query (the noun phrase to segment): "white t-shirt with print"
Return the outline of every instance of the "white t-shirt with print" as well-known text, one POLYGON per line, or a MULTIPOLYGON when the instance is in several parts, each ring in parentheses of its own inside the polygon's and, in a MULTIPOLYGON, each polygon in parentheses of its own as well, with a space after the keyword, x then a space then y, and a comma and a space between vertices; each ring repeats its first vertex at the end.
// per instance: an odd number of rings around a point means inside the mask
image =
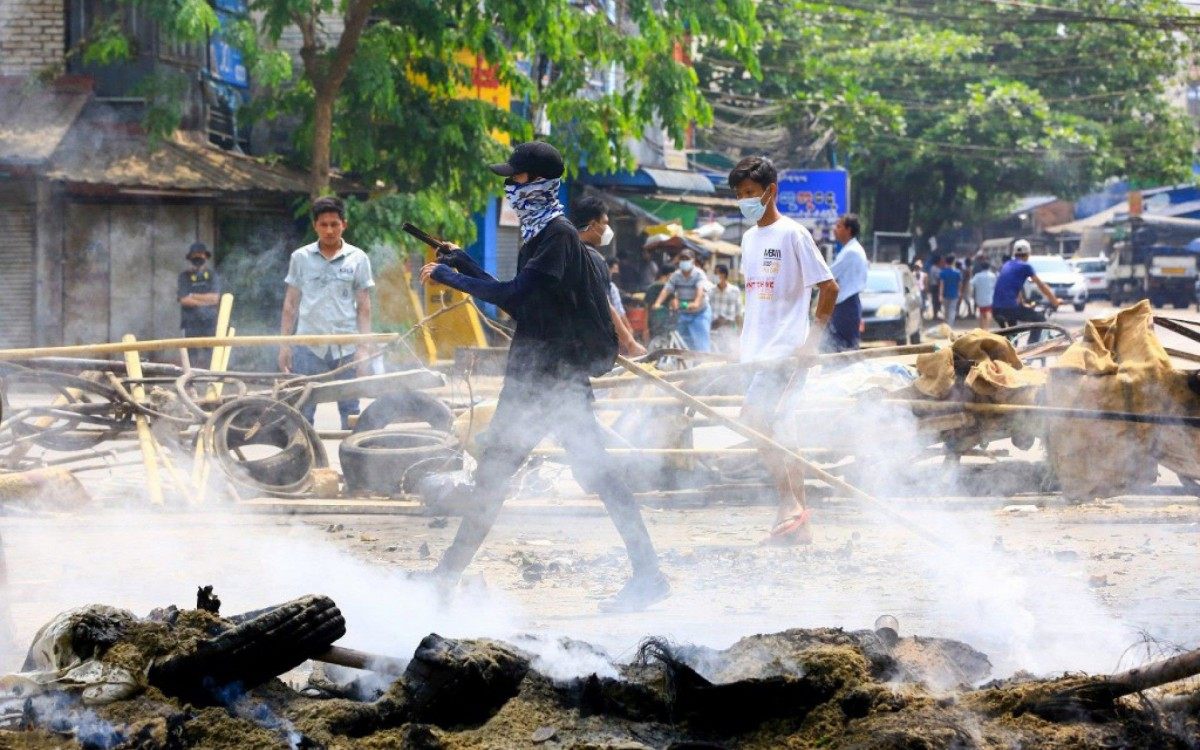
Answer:
POLYGON ((767 227, 754 226, 742 238, 742 269, 745 280, 745 304, 743 328, 741 335, 741 358, 743 362, 768 360, 791 356, 805 343, 808 333, 812 286, 834 278, 808 230, 791 218, 783 217, 767 227))

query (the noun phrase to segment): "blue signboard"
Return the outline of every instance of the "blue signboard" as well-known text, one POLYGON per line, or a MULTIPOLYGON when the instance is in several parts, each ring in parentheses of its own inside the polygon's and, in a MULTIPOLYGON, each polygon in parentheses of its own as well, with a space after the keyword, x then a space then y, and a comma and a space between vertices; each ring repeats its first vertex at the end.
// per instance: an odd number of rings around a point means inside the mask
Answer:
POLYGON ((849 178, 846 170, 782 170, 779 174, 778 190, 778 205, 781 213, 810 225, 832 225, 840 215, 849 211, 849 178))
MULTIPOLYGON (((240 50, 226 42, 222 35, 220 29, 211 36, 209 44, 210 60, 210 73, 215 79, 227 84, 241 88, 249 88, 248 73, 240 50)), ((218 10, 219 25, 222 30, 242 19, 218 10)))

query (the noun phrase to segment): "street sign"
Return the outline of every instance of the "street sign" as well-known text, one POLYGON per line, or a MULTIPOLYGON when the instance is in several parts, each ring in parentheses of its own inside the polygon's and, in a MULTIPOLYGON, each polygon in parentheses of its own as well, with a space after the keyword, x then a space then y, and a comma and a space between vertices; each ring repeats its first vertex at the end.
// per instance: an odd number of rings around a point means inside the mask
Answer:
POLYGON ((845 170, 782 170, 779 174, 779 184, 778 207, 783 214, 798 220, 808 226, 831 226, 839 216, 849 211, 849 176, 845 170))

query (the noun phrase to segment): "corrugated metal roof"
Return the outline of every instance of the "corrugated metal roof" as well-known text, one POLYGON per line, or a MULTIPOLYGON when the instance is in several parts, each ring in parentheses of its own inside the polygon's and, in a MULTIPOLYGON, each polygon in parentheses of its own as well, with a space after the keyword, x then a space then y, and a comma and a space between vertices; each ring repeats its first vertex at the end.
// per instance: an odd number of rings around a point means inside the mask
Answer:
POLYGON ((308 193, 307 175, 300 171, 181 138, 165 141, 152 148, 145 136, 109 125, 79 122, 52 156, 44 173, 47 178, 76 184, 182 192, 245 192, 308 193))
POLYGON ((0 78, 0 162, 15 165, 38 165, 52 155, 68 132, 90 97, 90 87, 81 82, 69 79, 56 85, 45 87, 31 85, 26 79, 0 78))
POLYGON ((651 177, 656 186, 661 189, 710 194, 715 193, 715 189, 711 181, 704 175, 696 172, 642 167, 641 170, 651 177))

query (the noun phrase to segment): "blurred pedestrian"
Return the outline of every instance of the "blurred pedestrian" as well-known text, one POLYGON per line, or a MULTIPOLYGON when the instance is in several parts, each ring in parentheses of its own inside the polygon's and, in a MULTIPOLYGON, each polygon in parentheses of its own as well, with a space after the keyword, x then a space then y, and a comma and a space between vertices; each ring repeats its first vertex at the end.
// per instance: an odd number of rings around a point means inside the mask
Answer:
POLYGON ((572 206, 570 219, 589 254, 589 258, 598 273, 602 273, 608 280, 609 312, 616 330, 622 353, 628 356, 642 356, 647 350, 635 339, 614 280, 619 268, 616 259, 606 261, 598 249, 610 245, 614 239, 614 232, 610 225, 606 206, 600 199, 593 196, 584 196, 572 206))
MULTIPOLYGON (((215 335, 221 286, 219 276, 207 266, 212 253, 203 242, 194 242, 185 255, 190 268, 180 273, 177 282, 177 297, 180 307, 181 325, 185 338, 210 337, 215 335)), ((188 347, 187 352, 190 365, 198 369, 207 369, 211 367, 212 347, 188 347)))
POLYGON ((743 312, 742 291, 736 285, 729 283, 729 268, 723 264, 717 264, 714 268, 717 282, 711 291, 712 323, 712 341, 714 351, 726 354, 736 354, 738 347, 738 338, 743 312))
MULTIPOLYGON (((293 251, 285 281, 286 287, 281 326, 282 335, 371 333, 371 290, 375 285, 369 258, 364 251, 344 241, 343 235, 348 226, 343 201, 334 197, 322 197, 313 202, 311 214, 318 241, 293 251)), ((344 344, 340 345, 281 347, 278 364, 282 372, 294 372, 301 375, 317 375, 339 370, 334 379, 348 379, 369 374, 370 349, 365 345, 344 344)), ((353 419, 359 412, 359 398, 350 398, 337 401, 342 430, 351 429, 353 419)), ((314 423, 316 404, 310 401, 301 410, 309 423, 314 423)))
POLYGON ((922 320, 924 319, 926 307, 928 303, 929 296, 927 288, 928 280, 928 273, 925 271, 922 259, 916 259, 912 265, 912 269, 914 276, 914 280, 920 299, 920 308, 922 320))
MULTIPOLYGON (((838 285, 807 228, 778 212, 778 172, 769 158, 753 156, 742 159, 727 178, 744 218, 755 224, 742 237, 743 272, 746 280, 746 303, 741 340, 741 362, 762 362, 751 376, 741 417, 746 424, 768 435, 774 434, 780 410, 790 392, 798 391, 804 384, 808 362, 818 350, 838 296, 838 285), (808 321, 814 287, 818 293, 813 322, 808 321), (801 367, 779 363, 793 357, 802 358, 801 367)), ((787 457, 770 450, 762 450, 759 458, 774 480, 778 497, 775 521, 766 542, 773 544, 808 544, 812 539, 805 497, 803 468, 787 457)))
POLYGON ((712 314, 706 297, 708 283, 704 272, 696 267, 694 254, 689 248, 680 252, 677 270, 671 276, 653 304, 654 309, 660 308, 670 295, 674 295, 670 302, 671 309, 677 313, 676 329, 690 350, 701 352, 711 351, 710 333, 712 314))
POLYGON ((991 324, 991 316, 993 304, 994 293, 998 276, 990 266, 984 265, 972 275, 969 285, 979 316, 978 320, 979 328, 989 331, 991 324))
POLYGON ((825 348, 831 352, 857 350, 860 345, 862 318, 861 291, 866 288, 869 266, 865 251, 858 240, 861 227, 858 215, 850 213, 838 218, 833 230, 834 236, 841 247, 830 268, 838 285, 838 297, 826 336, 825 348))
POLYGON ((420 275, 424 283, 439 282, 501 307, 516 321, 499 400, 486 432, 478 438, 481 448, 473 487, 464 503, 467 510, 449 547, 433 572, 446 586, 459 579, 495 523, 514 475, 545 436, 553 433, 565 448, 578 484, 599 495, 628 551, 633 575, 617 595, 601 606, 608 611, 636 611, 666 597, 670 591, 637 503, 604 446, 604 434, 591 407, 594 397, 589 377, 607 372, 614 364, 618 342, 610 314, 607 273, 593 265, 576 229, 566 218, 558 198, 564 166, 560 153, 550 144, 534 141, 516 146, 506 163, 491 166, 492 171, 505 177, 505 194, 519 218, 522 243, 514 279, 503 282, 494 279, 456 247, 442 262, 425 265, 420 275))
POLYGON ((955 266, 953 256, 947 255, 942 258, 941 267, 939 273, 940 287, 939 298, 944 314, 946 324, 953 328, 957 320, 958 305, 961 287, 962 274, 955 266))
POLYGON ((931 267, 928 274, 927 289, 930 302, 931 316, 931 320, 937 320, 941 315, 941 280, 940 273, 942 269, 942 259, 936 256, 931 256, 931 267))

